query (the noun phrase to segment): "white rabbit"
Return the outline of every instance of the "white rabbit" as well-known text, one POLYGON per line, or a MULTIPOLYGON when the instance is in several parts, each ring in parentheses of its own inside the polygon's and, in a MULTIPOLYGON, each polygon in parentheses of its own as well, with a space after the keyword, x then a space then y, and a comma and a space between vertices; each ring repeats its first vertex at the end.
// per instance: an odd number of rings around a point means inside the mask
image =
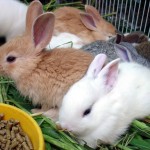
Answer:
POLYGON ((113 143, 125 132, 132 121, 136 118, 141 118, 146 116, 150 114, 150 79, 149 81, 150 74, 150 70, 142 65, 136 63, 126 62, 119 63, 119 58, 109 63, 105 67, 101 68, 105 64, 106 58, 104 55, 100 54, 95 57, 86 74, 82 79, 77 82, 72 86, 64 97, 62 105, 59 114, 59 122, 61 127, 68 130, 73 132, 79 139, 86 141, 89 146, 94 148, 97 147, 97 139, 105 143, 113 143))
POLYGON ((25 21, 26 17, 27 7, 26 5, 16 0, 0 0, 0 36, 2 36, 6 37, 6 41, 7 41, 14 37, 22 34, 25 30, 25 21))

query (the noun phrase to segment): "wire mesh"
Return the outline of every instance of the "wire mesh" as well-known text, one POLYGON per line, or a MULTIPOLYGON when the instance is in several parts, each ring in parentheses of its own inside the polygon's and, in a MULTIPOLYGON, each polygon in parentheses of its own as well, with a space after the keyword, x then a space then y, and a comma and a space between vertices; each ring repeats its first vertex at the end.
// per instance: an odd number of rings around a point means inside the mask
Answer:
POLYGON ((105 18, 113 24, 115 25, 118 30, 124 33, 129 33, 133 31, 141 31, 148 35, 150 38, 150 0, 86 0, 87 4, 92 5, 99 10, 99 13, 105 18))

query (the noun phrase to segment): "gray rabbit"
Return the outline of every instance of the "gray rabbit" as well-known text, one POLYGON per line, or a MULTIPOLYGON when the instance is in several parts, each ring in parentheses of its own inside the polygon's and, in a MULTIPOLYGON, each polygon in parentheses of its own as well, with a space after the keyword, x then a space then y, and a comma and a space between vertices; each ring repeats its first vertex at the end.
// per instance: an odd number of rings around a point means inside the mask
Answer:
MULTIPOLYGON (((128 38, 122 38, 122 35, 118 34, 117 38, 110 41, 96 41, 90 44, 83 46, 82 49, 91 53, 96 56, 97 54, 102 53, 106 54, 108 57, 108 61, 111 61, 119 57, 124 61, 134 61, 138 63, 148 67, 150 68, 150 61, 146 58, 145 58, 137 53, 137 51, 133 45, 132 44, 137 42, 141 43, 141 41, 148 41, 148 39, 141 33, 143 35, 139 36, 138 37, 142 40, 138 40, 136 37, 135 40, 128 40, 132 43, 125 42, 121 42, 125 39, 131 39, 129 35, 128 34, 128 38), (118 50, 121 49, 122 51, 118 50), (120 44, 115 44, 118 43, 120 44)), ((136 34, 131 34, 133 38, 136 34)), ((138 33, 139 35, 139 32, 138 33)))
POLYGON ((132 44, 126 42, 122 42, 119 44, 114 44, 114 48, 117 54, 117 56, 118 56, 124 61, 130 61, 128 62, 133 61, 143 65, 144 66, 148 67, 149 69, 150 67, 150 61, 137 53, 137 51, 132 45, 132 44), (122 52, 119 51, 123 50, 122 51, 122 52), (122 50, 119 50, 120 49, 122 50))
POLYGON ((82 49, 91 53, 96 56, 97 54, 102 53, 106 54, 108 57, 108 61, 111 61, 117 58, 118 58, 117 54, 114 48, 114 43, 105 41, 96 41, 92 43, 84 46, 83 45, 82 49))

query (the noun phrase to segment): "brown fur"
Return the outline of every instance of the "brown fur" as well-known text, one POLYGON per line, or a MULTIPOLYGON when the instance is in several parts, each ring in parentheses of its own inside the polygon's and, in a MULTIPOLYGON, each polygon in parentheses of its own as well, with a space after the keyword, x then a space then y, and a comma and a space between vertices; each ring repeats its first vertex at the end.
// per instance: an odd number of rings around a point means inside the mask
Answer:
POLYGON ((131 32, 131 33, 127 35, 122 37, 122 41, 130 43, 138 43, 139 44, 144 42, 148 42, 148 38, 143 32, 139 31, 134 31, 136 32, 131 32))
MULTIPOLYGON (((72 49, 70 48, 58 49, 54 49, 51 51, 47 51, 43 48, 48 44, 51 37, 49 36, 52 32, 53 27, 47 31, 49 24, 54 25, 54 16, 50 13, 45 13, 37 18, 35 22, 32 27, 34 29, 26 28, 28 29, 24 35, 11 40, 0 48, 0 73, 7 76, 11 78, 15 81, 17 87, 21 93, 25 96, 29 96, 32 100, 34 104, 41 104, 43 110, 45 111, 52 108, 59 107, 61 104, 62 99, 64 95, 72 84, 82 78, 86 71, 93 58, 94 57, 90 54, 81 50, 72 49), (7 62, 8 55, 9 56, 17 57, 14 62, 7 62), (39 33, 37 35, 36 27, 39 33), (46 24, 44 18, 46 18, 46 24), (44 24, 41 23, 44 22, 44 24)), ((28 11, 30 11, 32 7, 30 6, 28 11)), ((31 3, 38 3, 35 1, 31 3)), ((30 15, 26 16, 30 18, 30 15)), ((29 18, 26 20, 31 20, 29 18)))
MULTIPOLYGON (((98 18, 99 16, 99 21, 97 21, 97 19, 94 20, 97 26, 97 29, 94 31, 90 30, 82 23, 80 15, 81 10, 71 7, 63 7, 56 9, 54 12, 56 19, 55 23, 55 27, 54 34, 56 35, 61 32, 68 32, 78 36, 79 37, 85 42, 85 44, 98 40, 107 40, 109 36, 116 36, 116 28, 110 23, 103 19, 100 15, 95 18, 98 18)), ((97 12, 98 15, 97 9, 96 11, 92 6, 88 6, 93 9, 97 12)))
POLYGON ((150 43, 148 40, 147 42, 143 42, 141 43, 135 47, 138 53, 139 54, 149 60, 150 60, 150 43))

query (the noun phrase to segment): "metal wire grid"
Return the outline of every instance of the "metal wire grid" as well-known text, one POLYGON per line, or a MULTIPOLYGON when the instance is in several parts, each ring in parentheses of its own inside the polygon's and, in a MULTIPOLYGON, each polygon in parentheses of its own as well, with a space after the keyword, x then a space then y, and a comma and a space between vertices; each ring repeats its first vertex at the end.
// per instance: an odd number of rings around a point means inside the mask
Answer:
POLYGON ((118 30, 124 33, 129 33, 133 31, 142 31, 150 37, 150 0, 87 0, 86 3, 90 5, 92 5, 99 10, 100 14, 113 24, 115 25, 118 30))

